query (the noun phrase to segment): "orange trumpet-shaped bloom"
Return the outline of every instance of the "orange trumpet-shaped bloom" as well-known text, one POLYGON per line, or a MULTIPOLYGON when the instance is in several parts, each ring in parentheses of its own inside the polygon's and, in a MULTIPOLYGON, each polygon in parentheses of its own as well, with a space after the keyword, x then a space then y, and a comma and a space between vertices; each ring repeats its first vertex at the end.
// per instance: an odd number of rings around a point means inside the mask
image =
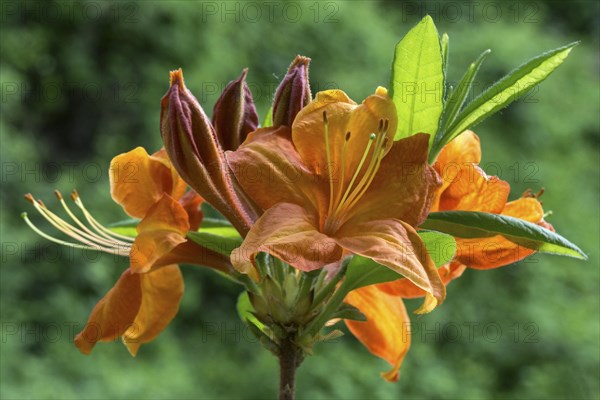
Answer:
POLYGON ((189 229, 197 229, 203 217, 199 208, 203 200, 192 191, 186 193, 187 185, 179 176, 169 161, 163 149, 150 156, 143 148, 139 147, 131 151, 120 155, 112 160, 110 170, 111 193, 113 198, 129 215, 142 219, 137 226, 137 235, 129 250, 130 266, 121 276, 116 284, 94 308, 85 327, 76 337, 75 343, 82 352, 88 354, 98 341, 112 341, 121 336, 132 355, 136 354, 140 345, 154 339, 170 322, 177 313, 184 286, 180 270, 177 264, 182 262, 206 265, 225 272, 230 268, 228 259, 185 239, 189 229))
POLYGON ((230 167, 246 193, 265 212, 250 229, 242 246, 232 253, 232 264, 240 271, 256 276, 254 257, 259 252, 267 252, 303 271, 315 270, 338 260, 346 253, 358 254, 369 258, 403 275, 429 295, 419 312, 428 312, 445 298, 445 289, 434 264, 415 229, 426 218, 435 191, 440 184, 438 175, 427 163, 428 134, 419 134, 394 143, 393 138, 397 124, 395 107, 384 88, 379 88, 359 106, 338 89, 318 93, 315 99, 298 113, 290 130, 287 126, 256 130, 236 151, 226 153, 230 167))
MULTIPOLYGON (((481 150, 478 136, 471 131, 465 131, 441 150, 434 167, 442 178, 443 184, 437 191, 430 211, 475 211, 506 215, 537 224, 554 232, 553 226, 544 221, 544 213, 541 203, 529 192, 519 199, 507 202, 510 191, 509 183, 494 176, 488 176, 478 165, 481 160, 481 150)), ((441 277, 445 284, 460 276, 466 268, 483 269, 496 268, 517 262, 534 253, 535 251, 516 244, 499 235, 491 237, 466 239, 456 237, 457 251, 453 261, 439 269, 441 277)), ((407 298, 424 296, 424 291, 404 279, 383 286, 387 291, 407 298)))

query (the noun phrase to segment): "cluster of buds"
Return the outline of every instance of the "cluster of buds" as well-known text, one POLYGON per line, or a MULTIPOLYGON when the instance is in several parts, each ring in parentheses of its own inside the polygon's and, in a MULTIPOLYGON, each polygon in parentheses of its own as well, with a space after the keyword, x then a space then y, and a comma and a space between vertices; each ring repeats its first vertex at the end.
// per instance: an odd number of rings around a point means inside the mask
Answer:
MULTIPOLYGON (((258 128, 258 117, 252 95, 246 82, 247 69, 243 70, 239 78, 229 83, 215 104, 212 121, 207 116, 198 101, 185 85, 181 69, 170 72, 170 89, 162 99, 160 125, 162 138, 169 157, 180 176, 199 194, 229 220, 243 237, 261 212, 245 194, 232 175, 223 152, 236 150, 244 141, 248 135, 258 128)), ((311 96, 308 75, 309 58, 297 56, 290 66, 287 73, 276 91, 273 106, 272 124, 291 126, 296 114, 311 101, 311 96)))

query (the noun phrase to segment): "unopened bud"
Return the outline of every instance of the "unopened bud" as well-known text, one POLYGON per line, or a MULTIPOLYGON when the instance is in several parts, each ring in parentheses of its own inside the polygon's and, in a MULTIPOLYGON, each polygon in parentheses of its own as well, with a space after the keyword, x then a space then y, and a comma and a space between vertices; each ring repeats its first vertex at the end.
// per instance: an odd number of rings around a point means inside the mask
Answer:
POLYGON ((214 108, 212 121, 216 131, 217 137, 224 151, 229 150, 236 150, 239 146, 246 138, 249 133, 257 129, 258 125, 258 117, 252 95, 245 80, 248 70, 244 69, 240 77, 228 84, 217 101, 214 108))
POLYGON ((291 126, 296 116, 300 110, 311 102, 311 93, 308 74, 308 67, 311 59, 298 55, 291 64, 286 75, 280 84, 275 94, 273 106, 273 126, 277 126, 282 125, 291 126))
POLYGON ((170 72, 170 89, 161 101, 160 129, 165 149, 173 165, 182 178, 201 196, 230 220, 240 233, 245 234, 249 229, 253 221, 248 209, 240 200, 234 188, 224 154, 218 142, 214 128, 197 100, 185 86, 181 69, 170 72))

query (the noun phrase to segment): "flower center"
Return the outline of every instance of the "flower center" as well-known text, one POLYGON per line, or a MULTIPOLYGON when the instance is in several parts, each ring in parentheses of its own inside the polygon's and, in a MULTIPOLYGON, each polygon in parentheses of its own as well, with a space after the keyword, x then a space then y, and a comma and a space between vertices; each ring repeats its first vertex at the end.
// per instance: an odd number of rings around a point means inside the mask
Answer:
POLYGON ((346 156, 348 146, 351 136, 351 132, 346 133, 341 156, 341 175, 336 184, 332 171, 328 121, 326 111, 323 111, 323 117, 329 187, 329 204, 328 211, 324 226, 324 233, 332 234, 338 230, 347 218, 351 210, 364 195, 375 177, 385 154, 385 150, 389 139, 387 135, 389 124, 388 119, 380 119, 377 132, 369 134, 368 141, 361 158, 347 186, 345 186, 346 156))
POLYGON ((41 200, 37 200, 30 194, 26 194, 25 197, 46 220, 57 229, 73 239, 77 241, 77 243, 68 242, 51 236, 45 233, 34 225, 29 219, 26 212, 21 214, 22 217, 32 230, 46 239, 58 244, 74 248, 78 248, 88 250, 96 250, 125 257, 129 256, 134 239, 130 237, 118 234, 113 232, 96 221, 84 206, 82 201, 75 189, 70 197, 81 210, 89 226, 87 226, 70 210, 60 192, 55 191, 56 195, 69 217, 75 222, 76 226, 65 221, 49 210, 41 200))

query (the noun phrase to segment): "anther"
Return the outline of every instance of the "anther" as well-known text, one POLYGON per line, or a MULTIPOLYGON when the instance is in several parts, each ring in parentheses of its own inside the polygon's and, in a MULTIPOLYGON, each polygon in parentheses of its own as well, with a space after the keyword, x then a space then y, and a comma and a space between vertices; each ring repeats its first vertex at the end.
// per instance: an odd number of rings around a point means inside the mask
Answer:
POLYGON ((345 139, 346 143, 347 142, 349 141, 351 136, 351 132, 349 130, 346 134, 345 139))
POLYGON ((383 119, 380 119, 379 122, 378 128, 378 132, 381 132, 383 127, 383 119))
POLYGON ((36 203, 35 202, 33 195, 30 193, 28 193, 24 195, 24 198, 32 204, 36 203))
POLYGON ((63 197, 61 193, 57 190, 55 190, 54 193, 58 199, 59 200, 63 200, 63 197))
POLYGON ((323 114, 323 120, 324 124, 327 124, 328 122, 327 118, 327 114, 326 111, 323 111, 322 116, 323 114))
POLYGON ((73 189, 71 195, 71 197, 73 201, 77 201, 77 200, 79 197, 77 190, 73 189))

